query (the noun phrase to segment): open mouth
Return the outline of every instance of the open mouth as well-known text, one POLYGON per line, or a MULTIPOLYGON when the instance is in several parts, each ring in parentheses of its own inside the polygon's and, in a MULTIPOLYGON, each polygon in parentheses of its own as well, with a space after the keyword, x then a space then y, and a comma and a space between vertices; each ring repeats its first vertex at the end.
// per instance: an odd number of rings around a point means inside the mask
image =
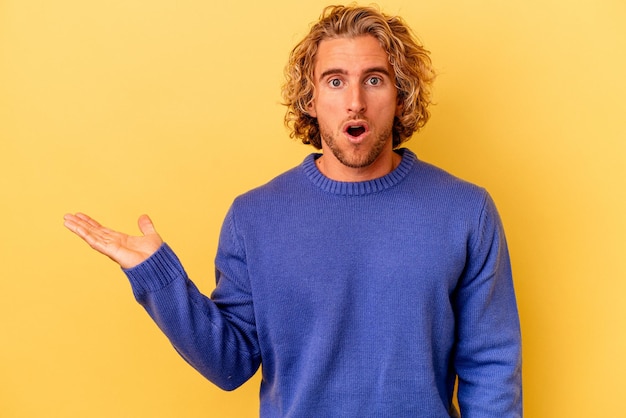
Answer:
POLYGON ((364 126, 360 125, 354 125, 356 126, 352 126, 348 127, 346 131, 348 135, 352 136, 353 137, 358 137, 364 133, 366 132, 366 128, 364 126))

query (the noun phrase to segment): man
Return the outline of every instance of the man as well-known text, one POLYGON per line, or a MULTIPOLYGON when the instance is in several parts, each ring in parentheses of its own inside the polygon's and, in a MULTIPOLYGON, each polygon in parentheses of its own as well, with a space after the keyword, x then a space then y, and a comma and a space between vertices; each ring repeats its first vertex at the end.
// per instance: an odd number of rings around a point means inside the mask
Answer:
POLYGON ((135 296, 169 338, 178 352, 205 377, 228 391, 247 381, 262 364, 261 417, 442 417, 459 416, 453 405, 454 384, 458 377, 458 401, 463 417, 521 417, 521 356, 519 323, 505 238, 495 206, 486 191, 419 160, 409 149, 396 149, 428 120, 429 86, 434 76, 427 51, 415 40, 401 18, 387 16, 370 7, 327 7, 318 23, 291 53, 283 95, 288 108, 286 120, 295 135, 323 152, 309 155, 302 164, 236 199, 224 220, 216 258, 217 286, 210 298, 200 294, 169 247, 160 239, 147 215, 138 219, 142 237, 133 237, 106 229, 84 214, 66 215, 65 225, 97 250, 119 263, 129 277, 135 296))

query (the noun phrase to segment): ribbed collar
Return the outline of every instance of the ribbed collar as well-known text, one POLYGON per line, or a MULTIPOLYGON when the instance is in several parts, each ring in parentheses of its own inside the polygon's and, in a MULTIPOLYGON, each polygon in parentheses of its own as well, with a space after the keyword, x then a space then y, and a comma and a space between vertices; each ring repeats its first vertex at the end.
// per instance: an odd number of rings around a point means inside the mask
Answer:
POLYGON ((315 153, 308 155, 303 162, 301 166, 307 178, 316 186, 326 192, 339 195, 350 196, 356 196, 377 193, 394 186, 404 179, 411 169, 417 160, 416 156, 410 149, 402 148, 395 151, 403 157, 400 164, 390 173, 382 177, 368 181, 358 182, 343 182, 332 180, 322 174, 315 163, 316 159, 322 154, 315 153))

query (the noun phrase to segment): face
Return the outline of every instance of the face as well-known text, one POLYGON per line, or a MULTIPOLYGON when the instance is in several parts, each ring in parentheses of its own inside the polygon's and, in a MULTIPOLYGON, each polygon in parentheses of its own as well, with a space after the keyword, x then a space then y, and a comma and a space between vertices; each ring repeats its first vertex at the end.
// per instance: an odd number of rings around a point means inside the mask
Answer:
POLYGON ((322 139, 323 161, 327 169, 333 167, 344 173, 374 171, 387 173, 394 157, 392 139, 393 118, 400 113, 395 84, 395 77, 387 55, 376 38, 369 35, 352 38, 339 38, 322 40, 319 45, 314 70, 315 94, 308 113, 317 119, 322 139))

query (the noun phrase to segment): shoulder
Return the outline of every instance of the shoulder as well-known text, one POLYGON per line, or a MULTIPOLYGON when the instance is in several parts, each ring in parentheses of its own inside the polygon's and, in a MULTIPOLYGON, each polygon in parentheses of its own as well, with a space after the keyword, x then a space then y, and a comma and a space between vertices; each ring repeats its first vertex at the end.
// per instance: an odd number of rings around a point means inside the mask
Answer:
MULTIPOLYGON (((278 175, 269 181, 242 194, 236 197, 232 205, 235 210, 245 210, 256 211, 266 209, 297 198, 302 190, 310 183, 304 173, 303 163, 278 175)), ((308 155, 305 160, 313 159, 314 155, 308 155)))
POLYGON ((449 172, 442 168, 416 158, 410 174, 407 178, 407 185, 413 192, 413 194, 423 200, 451 208, 455 208, 465 209, 473 207, 480 211, 490 198, 486 189, 479 185, 475 184, 449 172))

